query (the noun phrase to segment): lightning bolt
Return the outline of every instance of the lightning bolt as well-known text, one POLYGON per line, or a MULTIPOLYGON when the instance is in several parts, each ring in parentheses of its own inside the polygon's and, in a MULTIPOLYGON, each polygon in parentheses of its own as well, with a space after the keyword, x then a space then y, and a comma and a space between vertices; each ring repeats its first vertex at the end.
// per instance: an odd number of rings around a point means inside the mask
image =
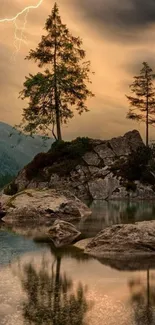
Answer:
POLYGON ((15 57, 20 50, 21 46, 22 43, 26 43, 25 37, 24 36, 24 32, 26 27, 27 21, 27 17, 30 10, 37 9, 42 4, 43 0, 39 0, 39 2, 35 5, 31 5, 26 7, 15 15, 14 17, 8 18, 4 18, 0 19, 0 23, 4 23, 13 22, 14 24, 15 29, 14 34, 14 42, 15 52, 13 53, 13 57, 15 60, 15 57), (17 20, 17 19, 24 14, 24 22, 22 27, 18 27, 17 20))

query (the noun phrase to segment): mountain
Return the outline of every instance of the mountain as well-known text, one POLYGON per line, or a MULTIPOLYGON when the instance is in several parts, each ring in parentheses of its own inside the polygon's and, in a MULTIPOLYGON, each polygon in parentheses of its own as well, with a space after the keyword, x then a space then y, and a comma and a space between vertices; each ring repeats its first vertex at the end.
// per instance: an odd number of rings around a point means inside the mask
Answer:
POLYGON ((5 123, 0 122, 0 177, 7 174, 14 175, 22 168, 34 158, 34 156, 40 152, 45 152, 49 150, 53 141, 52 139, 47 139, 49 140, 44 141, 41 136, 34 136, 34 138, 25 135, 21 133, 21 134, 15 129, 11 126, 5 123))

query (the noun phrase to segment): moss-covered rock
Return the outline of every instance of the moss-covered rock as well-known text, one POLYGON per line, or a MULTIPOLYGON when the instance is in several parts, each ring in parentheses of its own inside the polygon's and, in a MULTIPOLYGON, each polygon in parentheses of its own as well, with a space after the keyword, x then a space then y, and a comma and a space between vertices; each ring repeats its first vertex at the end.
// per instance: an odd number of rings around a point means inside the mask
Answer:
POLYGON ((50 172, 52 173, 50 174, 55 173, 61 176, 65 176, 70 174, 69 173, 80 163, 84 163, 83 162, 82 158, 85 153, 91 150, 92 150, 92 144, 90 139, 88 138, 77 138, 77 139, 70 142, 58 141, 54 142, 48 153, 41 153, 39 154, 25 167, 26 173, 28 180, 32 180, 33 178, 40 177, 41 170, 42 170, 47 167, 50 167, 50 172))
POLYGON ((18 175, 14 182, 5 189, 5 193, 14 194, 27 188, 40 189, 48 188, 52 189, 65 190, 67 189, 76 195, 79 199, 103 199, 138 198, 142 199, 147 198, 155 198, 154 186, 155 184, 155 172, 154 163, 155 155, 152 150, 146 147, 143 142, 138 131, 134 130, 126 133, 123 137, 114 138, 110 140, 98 140, 86 138, 78 138, 70 142, 59 141, 54 143, 51 148, 47 153, 41 153, 34 158, 32 162, 27 165, 18 175))

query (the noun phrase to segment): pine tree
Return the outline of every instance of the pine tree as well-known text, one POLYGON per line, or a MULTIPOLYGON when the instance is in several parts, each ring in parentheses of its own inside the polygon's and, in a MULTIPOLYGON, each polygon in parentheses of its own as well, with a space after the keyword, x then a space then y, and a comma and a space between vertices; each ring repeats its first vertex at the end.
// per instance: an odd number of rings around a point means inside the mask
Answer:
POLYGON ((126 96, 128 100, 131 107, 127 115, 127 118, 139 121, 141 121, 145 122, 146 126, 146 146, 148 146, 149 138, 149 124, 153 124, 155 121, 154 117, 155 115, 155 90, 153 82, 154 76, 153 71, 149 66, 147 62, 143 62, 143 66, 140 72, 140 75, 134 77, 134 81, 130 86, 131 92, 135 94, 135 97, 130 96, 126 96))
POLYGON ((92 83, 89 78, 90 68, 90 61, 84 61, 86 54, 82 47, 82 40, 78 37, 72 36, 65 24, 62 23, 57 4, 55 3, 54 7, 46 22, 45 27, 47 35, 43 36, 36 50, 30 50, 29 54, 25 59, 32 60, 38 63, 38 67, 41 68, 46 67, 44 72, 39 72, 35 75, 29 74, 24 83, 24 88, 20 93, 20 98, 24 99, 28 97, 29 101, 28 107, 23 110, 23 119, 21 125, 24 131, 32 133, 39 131, 43 131, 45 135, 48 129, 52 130, 53 134, 57 140, 62 140, 61 129, 62 123, 67 123, 68 120, 74 116, 74 107, 80 114, 88 110, 86 104, 87 98, 95 95, 88 89, 88 83, 92 83), (56 124, 56 136, 53 129, 56 124))

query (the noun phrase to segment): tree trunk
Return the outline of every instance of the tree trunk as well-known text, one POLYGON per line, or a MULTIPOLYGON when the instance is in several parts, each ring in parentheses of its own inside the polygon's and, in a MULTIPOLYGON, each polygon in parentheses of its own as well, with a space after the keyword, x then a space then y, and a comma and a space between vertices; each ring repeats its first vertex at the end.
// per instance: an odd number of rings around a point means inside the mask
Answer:
POLYGON ((146 120, 146 146, 148 146, 149 130, 149 126, 148 119, 148 109, 147 107, 146 120))
MULTIPOLYGON (((149 138, 149 108, 148 93, 148 78, 147 81, 147 88, 146 103, 146 146, 148 146, 149 138)), ((146 76, 147 78, 147 75, 146 76)))
POLYGON ((57 42, 56 29, 55 32, 55 42, 54 59, 54 89, 55 105, 56 122, 57 138, 58 141, 62 140, 61 129, 60 117, 59 100, 58 95, 57 78, 57 42))
POLYGON ((59 323, 59 318, 60 314, 59 316, 60 310, 60 273, 61 261, 61 257, 57 257, 56 272, 55 276, 55 280, 54 297, 54 316, 53 323, 54 325, 58 325, 59 323))
POLYGON ((148 268, 147 271, 147 320, 149 325, 153 324, 152 323, 152 316, 150 302, 150 273, 148 268))
POLYGON ((62 140, 61 130, 60 119, 59 108, 59 104, 58 106, 55 100, 55 104, 56 108, 55 106, 56 112, 56 122, 57 134, 57 138, 59 141, 62 140))

